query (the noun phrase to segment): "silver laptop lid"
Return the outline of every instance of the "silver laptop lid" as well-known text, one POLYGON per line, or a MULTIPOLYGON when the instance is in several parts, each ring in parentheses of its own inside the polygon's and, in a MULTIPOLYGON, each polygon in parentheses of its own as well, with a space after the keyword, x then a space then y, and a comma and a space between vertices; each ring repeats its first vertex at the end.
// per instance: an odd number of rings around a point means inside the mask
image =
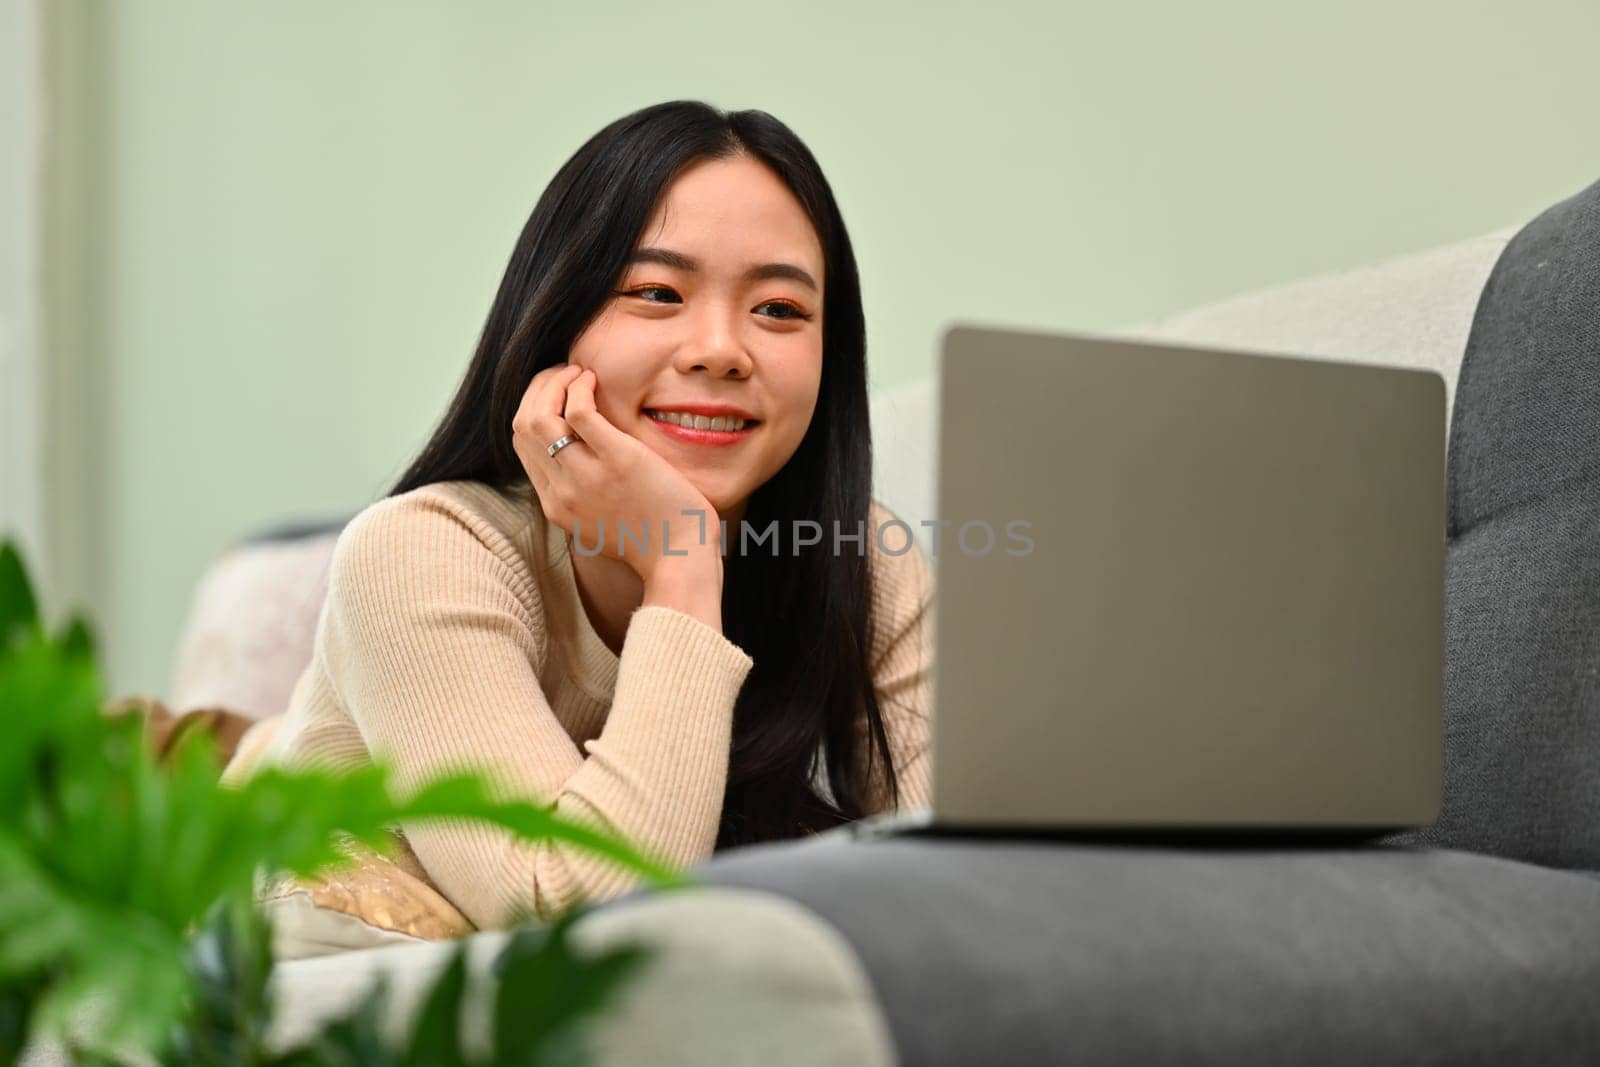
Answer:
POLYGON ((947 824, 1130 828, 1400 827, 1432 823, 1440 807, 1442 764, 1445 389, 1435 371, 1265 356, 956 324, 942 338, 939 461, 936 579, 933 770, 935 818, 947 824))

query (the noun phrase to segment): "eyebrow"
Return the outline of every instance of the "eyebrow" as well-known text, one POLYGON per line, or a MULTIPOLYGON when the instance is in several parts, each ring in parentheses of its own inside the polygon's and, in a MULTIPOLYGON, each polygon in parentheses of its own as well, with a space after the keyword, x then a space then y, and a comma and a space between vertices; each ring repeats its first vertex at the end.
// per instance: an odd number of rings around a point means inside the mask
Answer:
MULTIPOLYGON (((682 253, 659 247, 637 248, 630 256, 626 264, 654 263, 688 273, 696 273, 699 269, 698 261, 682 253)), ((773 262, 754 266, 745 273, 744 281, 759 281, 771 279, 786 279, 798 282, 817 292, 821 290, 810 273, 794 264, 773 262)))

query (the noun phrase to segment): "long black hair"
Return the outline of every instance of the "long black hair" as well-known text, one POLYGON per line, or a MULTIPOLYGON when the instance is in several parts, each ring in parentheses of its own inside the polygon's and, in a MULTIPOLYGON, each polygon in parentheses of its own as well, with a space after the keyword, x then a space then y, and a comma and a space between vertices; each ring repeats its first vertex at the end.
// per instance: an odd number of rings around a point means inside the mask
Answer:
POLYGON ((866 554, 832 551, 834 529, 873 536, 870 518, 872 457, 866 379, 865 325, 854 253, 833 193, 812 153, 786 125, 762 110, 722 112, 702 102, 679 100, 649 106, 614 121, 592 137, 563 165, 536 204, 515 246, 472 360, 448 410, 431 438, 388 495, 446 480, 475 480, 506 490, 528 481, 510 434, 511 421, 534 374, 566 361, 571 346, 609 298, 662 193, 682 169, 698 161, 747 155, 763 163, 791 189, 813 223, 824 255, 823 359, 816 412, 795 454, 747 502, 744 520, 758 534, 776 519, 780 535, 802 519, 821 523, 823 543, 798 555, 734 551, 738 531, 730 525, 723 594, 724 634, 755 660, 736 703, 727 786, 717 848, 798 837, 862 817, 864 782, 855 779, 861 715, 868 725, 864 767, 882 759, 890 806, 898 806, 898 786, 869 666, 872 605, 866 554), (831 802, 813 788, 818 757, 825 757, 831 802))

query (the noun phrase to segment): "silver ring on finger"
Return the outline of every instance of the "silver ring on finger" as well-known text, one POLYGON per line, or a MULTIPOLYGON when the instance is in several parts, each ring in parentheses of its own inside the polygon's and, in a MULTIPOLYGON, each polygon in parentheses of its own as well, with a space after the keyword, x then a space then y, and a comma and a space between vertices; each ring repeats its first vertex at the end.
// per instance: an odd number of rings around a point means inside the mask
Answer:
POLYGON ((574 443, 580 439, 572 435, 564 435, 547 447, 548 456, 554 458, 558 452, 569 445, 574 443))

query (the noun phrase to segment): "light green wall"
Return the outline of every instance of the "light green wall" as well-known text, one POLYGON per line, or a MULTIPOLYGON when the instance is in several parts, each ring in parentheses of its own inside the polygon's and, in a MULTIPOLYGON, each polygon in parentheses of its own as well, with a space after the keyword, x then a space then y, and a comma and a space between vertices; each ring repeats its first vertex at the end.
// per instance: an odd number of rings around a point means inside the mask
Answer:
POLYGON ((378 496, 420 445, 462 372, 515 236, 545 182, 584 139, 610 120, 645 104, 682 97, 768 110, 793 126, 821 159, 844 210, 861 264, 875 382, 891 384, 930 370, 941 324, 966 317, 1046 327, 1108 328, 1280 281, 1457 239, 1520 221, 1600 176, 1593 103, 1600 98, 1600 7, 1591 0, 1490 2, 1064 4, 758 3, 243 2, 92 2, 100 137, 88 217, 95 274, 85 280, 104 422, 81 425, 103 491, 96 601, 114 692, 166 692, 177 630, 202 567, 234 536, 267 523, 352 512, 378 496))

